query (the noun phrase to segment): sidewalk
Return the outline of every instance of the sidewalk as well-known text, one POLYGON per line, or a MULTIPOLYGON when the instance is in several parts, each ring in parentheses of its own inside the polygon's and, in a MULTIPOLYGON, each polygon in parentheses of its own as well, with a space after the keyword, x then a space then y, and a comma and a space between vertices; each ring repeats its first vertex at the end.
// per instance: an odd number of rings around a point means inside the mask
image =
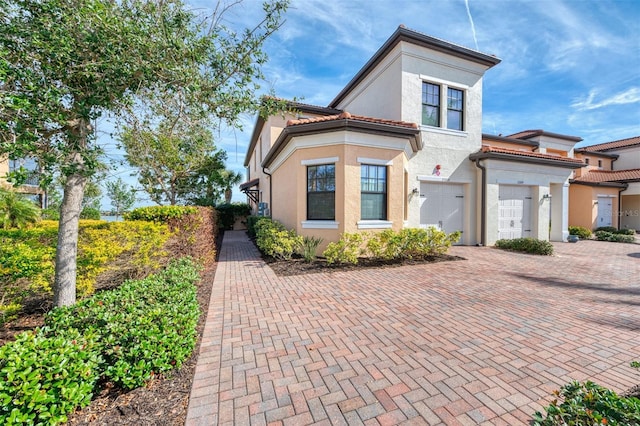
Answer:
POLYGON ((553 399, 552 391, 572 380, 591 380, 620 392, 640 382, 640 377, 628 362, 640 358, 640 312, 638 306, 640 266, 638 245, 587 241, 556 245, 556 257, 523 255, 490 248, 454 247, 451 252, 468 260, 390 268, 325 273, 277 278, 242 231, 227 231, 224 238, 188 408, 187 425, 241 425, 245 424, 322 425, 464 424, 509 425, 528 424, 532 414, 553 399))

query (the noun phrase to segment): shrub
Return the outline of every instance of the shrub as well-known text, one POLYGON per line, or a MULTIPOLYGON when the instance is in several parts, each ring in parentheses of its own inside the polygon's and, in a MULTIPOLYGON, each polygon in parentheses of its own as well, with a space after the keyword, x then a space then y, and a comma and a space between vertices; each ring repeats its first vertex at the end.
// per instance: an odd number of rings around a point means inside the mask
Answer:
POLYGON ((232 229, 233 226, 237 218, 249 216, 251 212, 251 208, 248 204, 244 203, 226 203, 215 206, 215 208, 218 213, 218 227, 225 230, 232 229))
POLYGON ((569 226, 568 230, 570 235, 576 235, 580 238, 583 239, 587 239, 591 237, 592 231, 584 227, 578 226, 569 226))
POLYGON ((420 258, 446 253, 452 244, 458 241, 461 236, 461 232, 455 232, 450 234, 432 227, 424 229, 414 228, 405 228, 398 232, 388 230, 378 233, 368 234, 364 235, 366 240, 364 254, 374 258, 380 258, 388 260, 397 259, 407 259, 420 258))
POLYGON ((606 226, 604 227, 598 227, 594 232, 602 231, 611 233, 615 233, 617 230, 617 228, 610 226, 606 226))
POLYGON ((89 333, 83 335, 73 330, 66 330, 62 335, 47 337, 40 333, 26 332, 17 336, 16 340, 0 347, 0 424, 55 424, 67 421, 66 414, 73 411, 78 407, 86 406, 90 402, 96 383, 100 376, 99 366, 102 361, 96 347, 95 336, 89 333))
POLYGON ((255 225, 261 220, 266 218, 269 219, 269 218, 262 216, 248 216, 247 219, 247 233, 250 238, 255 238, 256 236, 256 230, 255 225))
POLYGON ((632 243, 636 240, 633 235, 628 235, 608 232, 603 230, 600 230, 595 232, 596 239, 600 241, 618 242, 627 243, 632 243))
POLYGON ((327 261, 327 264, 358 264, 358 257, 361 251, 361 246, 363 242, 363 234, 357 233, 344 233, 338 242, 333 242, 329 243, 323 254, 327 261))
POLYGON ((100 220, 101 218, 101 213, 99 209, 91 207, 84 207, 81 212, 80 215, 80 219, 93 220, 100 220))
POLYGON ((620 229, 615 232, 616 234, 627 235, 635 235, 636 233, 637 232, 633 229, 620 229))
POLYGON ((170 219, 179 218, 186 215, 195 214, 198 212, 198 208, 193 206, 151 206, 149 207, 145 207, 137 208, 123 215, 124 219, 127 221, 133 221, 137 220, 155 222, 167 223, 170 219))
POLYGON ((495 246, 496 247, 501 249, 524 252, 532 254, 543 255, 553 255, 553 246, 550 242, 527 237, 528 238, 508 239, 503 239, 496 241, 495 246))
POLYGON ((261 252, 269 256, 279 259, 289 260, 297 248, 301 245, 303 241, 302 237, 297 235, 294 230, 286 230, 281 223, 267 218, 263 218, 254 225, 256 232, 256 243, 261 252))
POLYGON ((640 399, 632 397, 628 398, 621 397, 614 392, 591 382, 580 383, 573 382, 562 387, 560 391, 555 392, 562 402, 555 400, 548 406, 544 408, 546 416, 539 412, 534 413, 534 424, 541 426, 570 425, 636 425, 640 424, 640 399))
POLYGON ((310 236, 304 236, 301 244, 299 248, 300 253, 306 262, 311 262, 316 259, 316 252, 318 247, 323 240, 322 238, 310 236))
POLYGON ((0 188, 0 227, 4 229, 17 228, 22 228, 26 226, 37 222, 40 218, 40 209, 31 201, 27 199, 21 194, 0 188))

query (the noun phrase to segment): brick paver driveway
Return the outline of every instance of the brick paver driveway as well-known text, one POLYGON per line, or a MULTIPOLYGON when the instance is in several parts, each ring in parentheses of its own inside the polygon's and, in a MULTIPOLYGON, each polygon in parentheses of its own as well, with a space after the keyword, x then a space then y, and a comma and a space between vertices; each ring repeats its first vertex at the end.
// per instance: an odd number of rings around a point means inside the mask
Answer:
POLYGON ((256 250, 241 231, 225 234, 188 411, 187 425, 240 424, 446 424, 527 424, 533 413, 551 400, 551 392, 570 380, 592 380, 620 392, 640 382, 640 375, 628 365, 631 360, 640 358, 640 245, 584 241, 574 244, 555 244, 557 256, 543 257, 504 252, 493 248, 453 247, 452 252, 468 260, 403 267, 278 278, 259 258, 256 250))

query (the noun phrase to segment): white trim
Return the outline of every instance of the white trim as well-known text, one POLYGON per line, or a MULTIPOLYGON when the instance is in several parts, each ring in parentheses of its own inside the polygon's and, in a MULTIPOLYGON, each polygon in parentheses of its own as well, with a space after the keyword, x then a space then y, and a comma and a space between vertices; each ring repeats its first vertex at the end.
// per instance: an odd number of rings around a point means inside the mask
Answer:
POLYGON ((390 160, 385 160, 377 159, 362 157, 357 157, 357 162, 371 165, 388 166, 392 166, 394 161, 390 160))
POLYGON ((339 161, 339 157, 326 157, 328 158, 309 159, 305 160, 301 160, 301 165, 305 166, 309 166, 327 164, 337 163, 339 161))
POLYGON ((597 194, 597 198, 617 198, 617 196, 616 195, 604 194, 597 194))
POLYGON ((393 222, 389 221, 381 220, 362 220, 357 222, 358 229, 388 229, 392 228, 393 222))
POLYGON ((302 220, 301 225, 303 229, 338 229, 339 222, 335 221, 313 220, 308 220, 303 222, 302 220))
POLYGON ((430 76, 425 75, 420 73, 419 78, 424 82, 430 83, 430 82, 442 85, 453 88, 458 88, 459 90, 468 91, 470 86, 462 84, 448 80, 441 79, 430 76))
POLYGON ((453 180, 452 181, 450 177, 443 177, 424 175, 417 175, 415 180, 422 182, 435 182, 448 183, 465 184, 469 184, 473 182, 470 180, 453 180))
POLYGON ((447 135, 468 138, 468 131, 463 131, 455 130, 439 127, 430 126, 428 125, 420 124, 420 130, 424 132, 438 133, 447 135))

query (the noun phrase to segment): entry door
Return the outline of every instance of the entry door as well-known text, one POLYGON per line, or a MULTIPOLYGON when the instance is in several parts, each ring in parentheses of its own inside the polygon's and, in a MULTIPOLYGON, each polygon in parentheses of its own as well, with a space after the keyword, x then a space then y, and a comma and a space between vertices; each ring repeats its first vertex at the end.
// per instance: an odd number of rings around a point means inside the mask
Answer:
POLYGON ((420 225, 425 228, 432 226, 449 233, 457 231, 463 231, 464 205, 464 187, 460 184, 428 183, 422 183, 420 195, 420 225))
POLYGON ((613 198, 607 197, 598 197, 598 208, 597 227, 612 226, 612 217, 613 207, 612 209, 613 198))
POLYGON ((531 236, 531 204, 532 200, 530 187, 526 186, 504 185, 500 185, 499 190, 499 214, 498 239, 511 239, 531 236))

